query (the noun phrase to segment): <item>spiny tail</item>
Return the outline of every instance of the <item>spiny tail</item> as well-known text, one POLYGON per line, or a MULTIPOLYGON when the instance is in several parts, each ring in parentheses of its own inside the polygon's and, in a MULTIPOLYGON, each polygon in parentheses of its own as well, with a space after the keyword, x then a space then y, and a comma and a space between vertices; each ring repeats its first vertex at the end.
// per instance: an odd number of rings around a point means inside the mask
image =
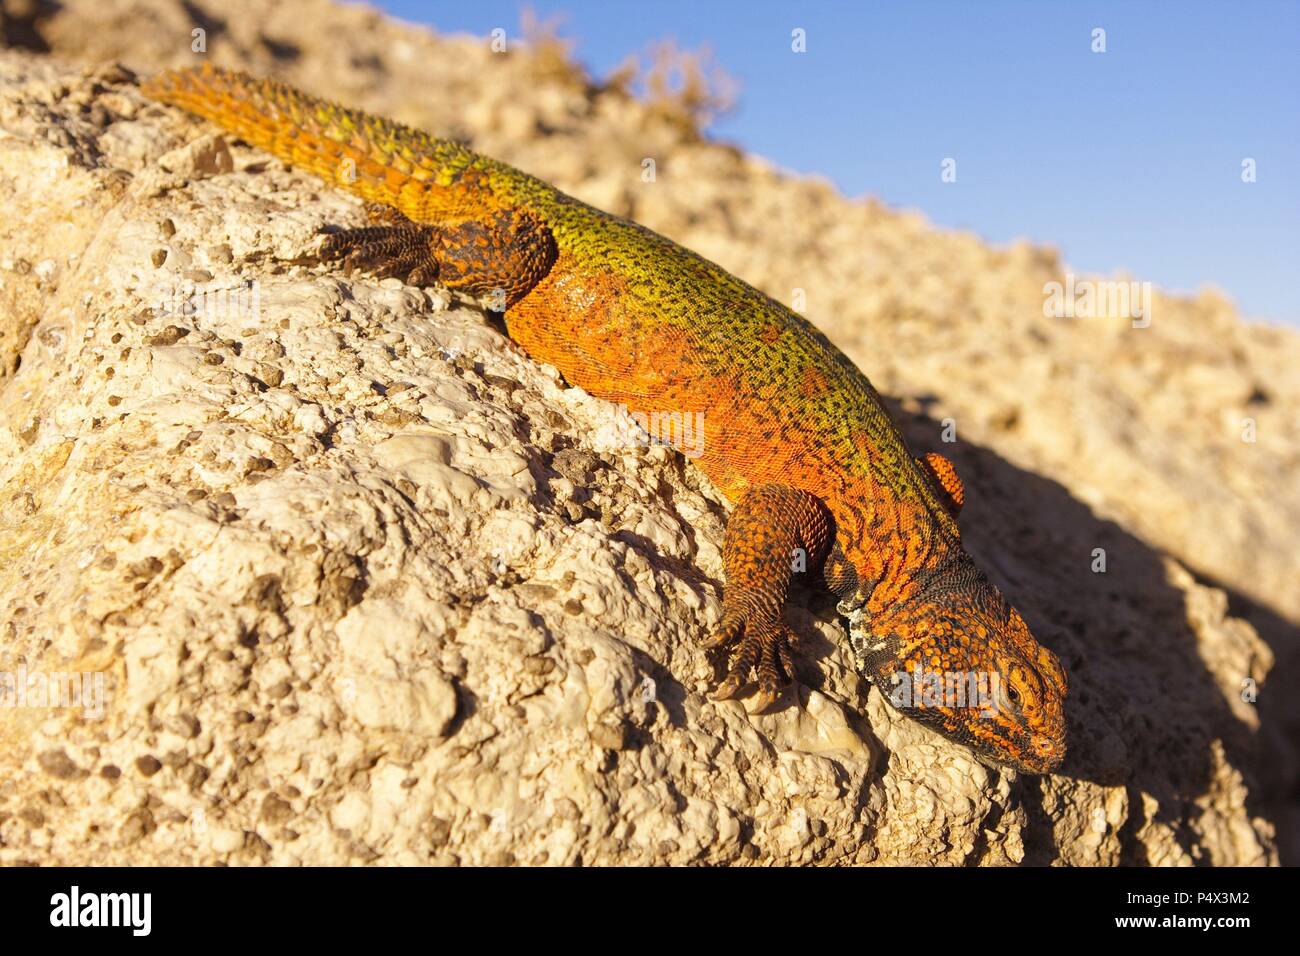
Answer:
POLYGON ((258 80, 243 73, 205 65, 200 67, 165 71, 143 82, 141 92, 153 99, 179 107, 218 124, 253 145, 368 200, 392 206, 417 222, 440 222, 476 216, 500 207, 488 180, 497 164, 457 143, 433 138, 422 132, 361 111, 345 109, 273 80, 258 80))

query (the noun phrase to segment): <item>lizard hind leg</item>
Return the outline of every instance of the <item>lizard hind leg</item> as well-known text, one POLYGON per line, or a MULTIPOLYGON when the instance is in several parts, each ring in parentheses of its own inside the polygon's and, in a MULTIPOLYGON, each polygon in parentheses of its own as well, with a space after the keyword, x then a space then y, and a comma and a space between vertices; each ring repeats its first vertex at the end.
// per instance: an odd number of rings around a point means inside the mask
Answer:
POLYGON ((438 263, 432 252, 435 227, 416 224, 394 210, 386 214, 373 207, 370 212, 371 221, 388 223, 344 230, 328 235, 321 246, 320 254, 323 259, 339 261, 349 271, 360 268, 382 277, 398 277, 414 285, 427 286, 437 280, 439 272, 438 263))
POLYGON ((759 711, 765 710, 778 699, 782 684, 795 680, 791 648, 796 638, 781 617, 793 573, 816 570, 824 562, 832 535, 832 520, 824 504, 811 494, 789 486, 770 484, 754 487, 740 501, 729 520, 724 547, 724 568, 726 580, 721 624, 705 646, 732 649, 728 673, 714 696, 722 700, 736 695, 753 671, 757 675, 759 711))
POLYGON ((346 268, 364 267, 383 276, 398 276, 415 285, 431 285, 435 280, 454 290, 495 300, 492 309, 501 310, 521 299, 544 277, 556 260, 557 249, 550 231, 530 214, 520 210, 500 209, 485 218, 433 223, 415 222, 392 207, 371 203, 366 210, 373 225, 341 231, 328 236, 321 248, 322 258, 341 260, 346 268))

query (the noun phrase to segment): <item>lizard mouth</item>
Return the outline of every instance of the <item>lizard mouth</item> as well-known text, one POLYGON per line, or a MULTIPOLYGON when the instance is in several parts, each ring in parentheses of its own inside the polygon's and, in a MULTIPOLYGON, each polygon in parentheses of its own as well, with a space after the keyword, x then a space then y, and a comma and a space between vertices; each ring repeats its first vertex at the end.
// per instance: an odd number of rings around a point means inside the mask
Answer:
POLYGON ((1037 775, 1044 775, 1056 771, 1061 765, 1065 757, 1066 749, 1063 742, 1047 735, 1034 735, 1028 748, 1019 756, 1003 755, 994 755, 984 752, 972 751, 977 760, 988 768, 996 770, 1009 769, 1037 775))
POLYGON ((1065 758, 1065 748, 1060 744, 1053 743, 1049 748, 1033 750, 1022 757, 992 757, 987 754, 975 752, 975 759, 992 770, 1016 770, 1023 774, 1049 774, 1058 769, 1065 758))
POLYGON ((1026 768, 1036 773, 1046 773, 1056 770, 1063 762, 1066 752, 1066 748, 1062 740, 1045 734, 1035 734, 1031 740, 1028 758, 1024 761, 1026 768))

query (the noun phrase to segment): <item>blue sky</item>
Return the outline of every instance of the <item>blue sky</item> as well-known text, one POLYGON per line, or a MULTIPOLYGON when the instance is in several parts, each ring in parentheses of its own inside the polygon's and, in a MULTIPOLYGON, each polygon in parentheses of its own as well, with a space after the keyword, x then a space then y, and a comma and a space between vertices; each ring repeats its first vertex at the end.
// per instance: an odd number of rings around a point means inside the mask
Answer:
POLYGON ((1171 290, 1192 291, 1207 281, 1225 290, 1247 317, 1300 325, 1300 299, 1290 281, 1300 261, 1300 4, 1291 0, 1072 2, 826 2, 620 0, 379 0, 380 7, 406 20, 485 36, 497 26, 517 36, 521 10, 528 5, 543 19, 561 15, 559 34, 575 41, 574 55, 599 77, 628 57, 669 36, 685 47, 710 46, 715 62, 739 81, 739 106, 709 132, 794 171, 825 174, 849 196, 873 195, 892 206, 919 209, 938 225, 969 229, 998 244, 1022 237, 1058 246, 1070 267, 1081 272, 1123 271, 1171 290), (791 53, 791 30, 806 30, 807 53, 791 53), (955 158, 957 182, 941 183, 940 164, 955 158), (1242 160, 1255 160, 1256 183, 1242 183, 1242 160), (1092 30, 1105 29, 1106 53, 1093 53, 1092 30))

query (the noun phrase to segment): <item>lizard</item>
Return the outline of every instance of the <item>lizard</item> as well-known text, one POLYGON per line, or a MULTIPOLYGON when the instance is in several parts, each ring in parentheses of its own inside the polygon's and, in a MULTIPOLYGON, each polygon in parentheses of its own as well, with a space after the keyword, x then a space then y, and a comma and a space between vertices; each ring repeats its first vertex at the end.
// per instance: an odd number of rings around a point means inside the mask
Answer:
POLYGON ((957 521, 966 492, 949 459, 935 453, 917 457, 866 375, 806 318, 705 258, 630 220, 593 208, 539 179, 448 139, 310 96, 284 83, 207 65, 160 72, 140 85, 145 96, 213 121, 237 137, 366 200, 371 224, 326 234, 320 257, 420 286, 440 285, 475 298, 495 297, 508 334, 532 359, 553 365, 572 386, 646 414, 703 415, 703 446, 692 459, 732 507, 724 535, 722 617, 704 646, 723 649, 725 674, 713 696, 727 700, 756 685, 756 713, 770 708, 794 679, 795 636, 783 615, 795 573, 819 574, 846 620, 854 665, 899 710, 969 749, 982 764, 1034 774, 1051 773, 1065 758, 1066 671, 964 549, 957 521), (900 693, 928 670, 930 693, 900 693), (954 696, 955 682, 972 680, 981 692, 954 696))

